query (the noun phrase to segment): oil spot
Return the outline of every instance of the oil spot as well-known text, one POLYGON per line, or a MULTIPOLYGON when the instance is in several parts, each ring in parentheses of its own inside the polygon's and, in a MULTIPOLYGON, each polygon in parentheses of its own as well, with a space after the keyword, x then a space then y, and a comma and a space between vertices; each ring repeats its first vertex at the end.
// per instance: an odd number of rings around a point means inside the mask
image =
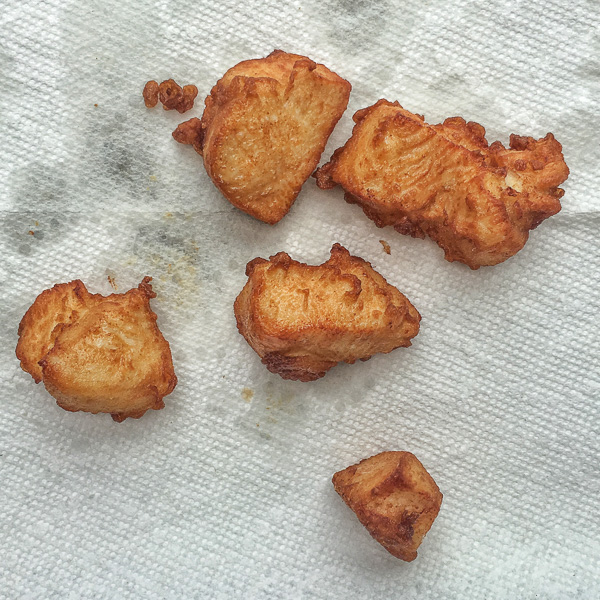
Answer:
POLYGON ((373 47, 372 41, 373 31, 383 32, 393 27, 397 20, 391 17, 391 8, 389 0, 374 3, 370 0, 356 0, 352 1, 338 0, 332 10, 336 17, 325 21, 331 26, 331 35, 335 40, 336 45, 343 44, 345 52, 350 55, 361 54, 373 47))
POLYGON ((15 58, 9 53, 3 50, 0 50, 0 75, 3 81, 10 80, 10 76, 15 72, 15 58))
POLYGON ((244 386, 241 393, 241 397, 247 402, 251 402, 252 399, 254 395, 254 391, 249 388, 245 387, 244 386))
POLYGON ((297 405, 292 401, 295 400, 295 394, 289 389, 280 385, 275 386, 272 382, 268 382, 265 386, 264 390, 265 394, 265 410, 275 412, 273 413, 283 412, 288 413, 296 412, 297 405))
POLYGON ((167 222, 163 221, 144 226, 139 229, 134 241, 133 254, 145 267, 149 275, 154 276, 158 290, 165 292, 156 299, 159 300, 165 299, 179 307, 191 307, 196 305, 200 279, 198 274, 199 250, 198 245, 192 236, 194 230, 187 221, 185 215, 175 214, 167 222))
MULTIPOLYGON (((148 173, 151 169, 149 155, 132 130, 133 125, 127 115, 116 112, 111 115, 99 114, 91 116, 87 124, 87 129, 83 134, 85 152, 81 159, 87 163, 81 171, 79 183, 83 190, 91 185, 103 191, 103 195, 118 194, 121 202, 126 202, 132 193, 138 194, 146 188, 148 181, 148 173)), ((153 198, 156 190, 150 189, 153 198)))
POLYGON ((4 235, 0 239, 7 253, 16 252, 24 256, 46 252, 50 243, 60 236, 67 218, 63 216, 59 219, 53 218, 49 220, 41 218, 36 214, 37 220, 30 211, 15 213, 11 212, 5 215, 3 225, 4 235))
POLYGON ((34 207, 38 210, 59 210, 64 208, 64 191, 67 183, 60 171, 49 166, 37 163, 31 163, 15 171, 12 175, 13 204, 19 208, 25 206, 34 207))

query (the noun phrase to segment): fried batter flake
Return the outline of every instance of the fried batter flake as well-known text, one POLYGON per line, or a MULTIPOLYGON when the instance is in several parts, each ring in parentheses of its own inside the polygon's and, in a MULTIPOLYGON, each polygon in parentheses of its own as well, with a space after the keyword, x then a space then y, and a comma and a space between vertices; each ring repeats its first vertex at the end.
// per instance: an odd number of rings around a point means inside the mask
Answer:
POLYGON ((226 72, 222 79, 218 81, 205 101, 205 108, 202 118, 201 150, 207 172, 217 187, 232 204, 248 214, 269 224, 277 223, 290 209, 303 184, 317 165, 326 143, 347 105, 351 88, 350 84, 324 66, 302 56, 275 51, 266 58, 241 62, 226 72))
POLYGON ((443 496, 434 480, 415 456, 409 452, 387 451, 376 455, 336 473, 332 479, 335 490, 352 510, 374 539, 393 555, 405 561, 413 561, 417 556, 417 549, 439 513, 443 496))
POLYGON ((499 141, 488 146, 483 126, 458 117, 450 118, 438 125, 429 125, 419 116, 406 111, 397 103, 381 100, 374 105, 354 114, 355 125, 352 136, 343 147, 336 150, 330 161, 315 173, 319 187, 326 189, 339 184, 345 189, 347 202, 359 204, 366 215, 380 227, 391 225, 400 233, 417 237, 429 236, 441 246, 448 261, 461 261, 473 269, 502 262, 520 250, 528 239, 529 231, 561 209, 560 199, 564 192, 558 187, 570 174, 562 154, 562 147, 550 132, 540 140, 512 135, 508 150, 499 141))
POLYGON ((293 260, 283 251, 266 260, 257 258, 247 264, 248 281, 235 302, 234 308, 238 329, 269 370, 285 379, 309 381, 318 379, 339 362, 354 363, 357 359, 366 360, 376 353, 390 353, 394 348, 411 346, 410 340, 419 332, 420 315, 404 295, 391 285, 363 259, 353 256, 338 243, 332 247, 330 259, 319 266, 311 266, 293 260))
POLYGON ((155 81, 148 81, 144 87, 143 94, 145 105, 149 108, 155 107, 159 99, 165 110, 176 110, 181 114, 193 108, 194 101, 198 93, 197 87, 193 85, 186 85, 182 88, 172 79, 163 81, 160 85, 155 81))
POLYGON ((163 397, 171 393, 177 382, 173 367, 170 348, 157 326, 155 313, 151 310, 149 302, 155 295, 150 284, 151 278, 146 277, 138 287, 123 294, 102 295, 89 293, 80 280, 58 285, 41 293, 22 319, 19 328, 19 340, 16 352, 23 369, 32 375, 36 383, 42 381, 49 392, 64 410, 111 413, 114 420, 121 421, 128 417, 139 418, 149 409, 160 409, 164 407, 163 397))
POLYGON ((193 118, 179 124, 172 134, 173 138, 179 143, 186 145, 192 145, 195 150, 200 154, 202 154, 202 147, 203 131, 200 118, 193 118))
POLYGON ((153 80, 146 82, 143 92, 143 96, 146 107, 150 108, 154 108, 158 102, 159 86, 157 82, 153 80))

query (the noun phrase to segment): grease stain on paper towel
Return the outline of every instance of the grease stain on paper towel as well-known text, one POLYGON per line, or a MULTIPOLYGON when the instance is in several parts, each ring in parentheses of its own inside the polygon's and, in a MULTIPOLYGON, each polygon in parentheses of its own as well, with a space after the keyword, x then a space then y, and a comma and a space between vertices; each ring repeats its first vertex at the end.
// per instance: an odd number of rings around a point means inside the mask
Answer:
POLYGON ((58 237, 67 219, 64 215, 48 216, 42 217, 29 211, 18 213, 7 213, 4 218, 4 243, 7 253, 17 253, 23 256, 29 256, 35 253, 44 252, 48 249, 48 244, 58 237))
POLYGON ((154 284, 164 292, 156 299, 160 301, 167 301, 181 307, 188 308, 196 305, 200 286, 197 270, 199 250, 199 246, 191 235, 192 229, 187 223, 190 217, 179 214, 166 213, 160 221, 140 227, 134 241, 133 248, 134 261, 137 265, 141 262, 147 264, 146 268, 154 278, 154 284))
MULTIPOLYGON (((104 112, 102 114, 91 112, 86 122, 86 129, 83 134, 85 147, 85 152, 80 159, 84 164, 80 170, 80 177, 85 177, 85 181, 79 180, 80 185, 90 186, 102 192, 102 199, 112 194, 117 194, 122 204, 139 204, 139 194, 148 188, 148 173, 152 171, 150 155, 141 143, 139 133, 134 132, 138 122, 129 115, 117 112, 111 114, 104 112)), ((153 200, 155 196, 154 185, 150 187, 150 194, 153 200)))
POLYGON ((61 174, 59 165, 53 166, 32 162, 16 170, 12 175, 14 182, 12 187, 15 191, 13 199, 15 207, 30 207, 34 206, 38 209, 53 210, 66 208, 65 191, 68 182, 61 174))
POLYGON ((255 425, 251 428, 264 439, 271 439, 271 435, 267 432, 273 426, 281 422, 283 426, 290 416, 300 411, 302 407, 295 402, 296 398, 295 393, 271 382, 267 382, 256 391, 244 386, 241 391, 241 396, 249 405, 248 411, 242 421, 242 427, 247 428, 250 422, 255 425))
POLYGON ((329 23, 332 29, 332 36, 335 40, 336 45, 343 44, 345 52, 351 55, 364 52, 366 48, 373 47, 373 32, 383 32, 397 26, 392 14, 393 10, 388 0, 380 2, 373 2, 369 0, 338 0, 331 10, 336 17, 329 19, 325 18, 324 22, 329 23))
POLYGON ((242 389, 241 396, 245 402, 251 402, 254 395, 254 391, 249 388, 245 387, 242 389))

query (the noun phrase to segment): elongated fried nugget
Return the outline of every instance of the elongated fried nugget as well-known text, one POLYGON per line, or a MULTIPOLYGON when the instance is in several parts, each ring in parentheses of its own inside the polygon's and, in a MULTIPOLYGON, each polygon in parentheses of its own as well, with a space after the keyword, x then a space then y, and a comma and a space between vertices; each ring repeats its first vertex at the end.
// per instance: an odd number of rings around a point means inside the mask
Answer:
POLYGON ((561 209, 560 199, 564 192, 558 186, 567 178, 569 171, 564 161, 561 146, 551 133, 539 140, 511 135, 509 150, 498 141, 488 147, 483 126, 456 117, 448 119, 441 125, 427 125, 421 116, 406 111, 397 103, 382 100, 354 115, 355 125, 352 136, 315 175, 320 188, 329 188, 339 184, 345 189, 347 202, 359 204, 367 216, 380 227, 391 225, 400 233, 418 237, 428 235, 441 246, 448 261, 461 261, 473 269, 503 262, 520 250, 528 239, 529 231, 561 209))
POLYGON ((253 349, 257 352, 268 369, 286 379, 310 381, 320 378, 338 362, 354 363, 357 359, 366 360, 376 353, 390 353, 394 348, 411 346, 410 340, 419 332, 420 315, 404 295, 391 285, 363 259, 353 256, 338 243, 332 247, 330 259, 319 266, 311 266, 292 260, 284 251, 266 260, 258 258, 247 264, 248 281, 235 302, 234 308, 238 329, 253 349))
POLYGON ((417 556, 417 550, 433 523, 439 512, 443 497, 436 483, 416 457, 408 452, 390 451, 378 454, 335 474, 332 480, 336 491, 353 511, 375 540, 393 555, 405 561, 413 561, 417 556))
MULTIPOLYGON (((205 109, 193 145, 202 154, 207 172, 217 187, 232 204, 256 218, 270 224, 277 223, 289 210, 305 181, 316 167, 330 135, 346 108, 351 88, 350 84, 324 66, 303 56, 275 51, 266 58, 245 61, 228 70, 214 87, 205 102, 205 109)), ((179 134, 176 139, 183 140, 179 134)))
POLYGON ((138 287, 123 294, 112 294, 106 297, 89 293, 81 281, 59 284, 41 293, 23 318, 19 327, 19 340, 16 353, 24 370, 30 373, 36 382, 42 381, 59 406, 66 410, 111 413, 114 420, 121 421, 128 417, 139 418, 149 409, 160 409, 164 407, 163 398, 173 390, 177 382, 174 372, 169 344, 162 335, 156 324, 156 317, 148 302, 155 296, 147 276, 138 287))

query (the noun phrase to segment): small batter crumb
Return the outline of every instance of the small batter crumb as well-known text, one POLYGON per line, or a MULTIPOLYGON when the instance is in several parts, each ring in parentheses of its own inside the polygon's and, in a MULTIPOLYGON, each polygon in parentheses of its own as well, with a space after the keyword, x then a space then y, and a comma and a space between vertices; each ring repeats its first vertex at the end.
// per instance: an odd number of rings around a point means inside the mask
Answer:
POLYGON ((143 92, 143 96, 146 107, 151 108, 155 107, 158 102, 158 98, 159 86, 156 81, 151 80, 146 83, 143 92))
POLYGON ((379 240, 382 245, 384 252, 389 255, 391 254, 391 248, 389 244, 384 240, 379 240))
POLYGON ((184 113, 192 108, 196 97, 198 93, 197 87, 193 85, 180 86, 172 79, 168 79, 159 84, 153 80, 147 82, 143 90, 143 96, 146 107, 151 108, 155 107, 160 99, 165 110, 176 110, 180 113, 184 113))

